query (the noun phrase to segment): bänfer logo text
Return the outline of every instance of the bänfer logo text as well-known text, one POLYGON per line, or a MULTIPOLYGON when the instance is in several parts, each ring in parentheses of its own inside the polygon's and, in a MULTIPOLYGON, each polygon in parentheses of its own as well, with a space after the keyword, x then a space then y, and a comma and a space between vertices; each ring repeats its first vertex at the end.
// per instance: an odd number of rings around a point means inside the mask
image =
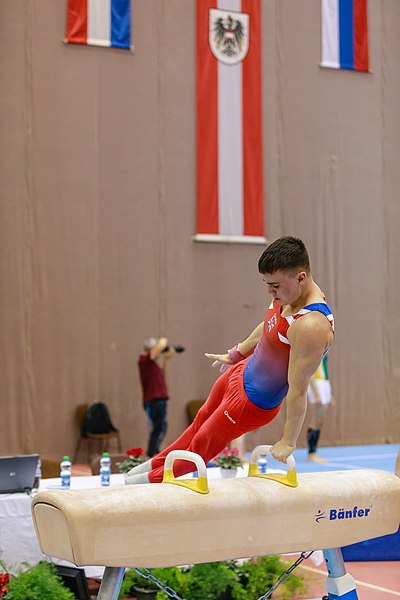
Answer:
POLYGON ((330 520, 343 519, 355 518, 360 517, 368 517, 371 509, 369 508, 359 509, 356 505, 353 510, 335 509, 330 509, 330 520))

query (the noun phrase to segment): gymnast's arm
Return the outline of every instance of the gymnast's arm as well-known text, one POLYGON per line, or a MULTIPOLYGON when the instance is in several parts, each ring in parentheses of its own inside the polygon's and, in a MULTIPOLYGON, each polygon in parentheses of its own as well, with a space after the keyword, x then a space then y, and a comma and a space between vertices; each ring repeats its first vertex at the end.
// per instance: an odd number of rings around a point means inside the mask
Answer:
POLYGON ((287 415, 282 438, 271 449, 271 454, 281 462, 286 462, 287 457, 294 451, 306 413, 307 405, 307 391, 310 380, 320 364, 325 350, 332 340, 329 322, 321 313, 313 312, 300 318, 291 325, 288 332, 288 338, 291 344, 288 373, 288 393, 286 398, 287 408, 287 415))
MULTIPOLYGON (((259 324, 245 340, 235 346, 236 350, 242 358, 246 358, 252 354, 256 346, 262 335, 264 324, 263 322, 259 324)), ((215 354, 205 353, 206 357, 218 363, 221 363, 229 366, 235 364, 235 362, 239 362, 240 359, 235 361, 229 351, 225 354, 215 354)))

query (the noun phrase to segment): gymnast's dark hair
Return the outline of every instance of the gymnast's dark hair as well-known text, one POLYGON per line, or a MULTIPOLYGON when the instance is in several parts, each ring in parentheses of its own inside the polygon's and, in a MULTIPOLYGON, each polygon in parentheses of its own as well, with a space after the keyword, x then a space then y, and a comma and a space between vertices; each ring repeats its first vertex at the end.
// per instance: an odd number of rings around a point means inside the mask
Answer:
POLYGON ((261 274, 269 273, 272 274, 279 270, 284 271, 290 271, 303 270, 310 273, 310 265, 308 253, 304 243, 299 239, 294 237, 286 236, 276 240, 265 249, 258 262, 258 269, 261 274))

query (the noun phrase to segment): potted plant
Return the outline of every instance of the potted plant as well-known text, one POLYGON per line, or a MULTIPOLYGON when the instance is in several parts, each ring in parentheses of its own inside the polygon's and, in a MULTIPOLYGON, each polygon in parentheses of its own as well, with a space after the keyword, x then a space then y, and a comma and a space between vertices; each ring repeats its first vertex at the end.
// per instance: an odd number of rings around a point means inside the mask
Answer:
POLYGON ((132 448, 125 451, 127 458, 122 462, 118 466, 120 472, 125 473, 129 472, 132 468, 142 463, 144 459, 143 458, 143 449, 138 447, 139 448, 132 448))
MULTIPOLYGON (((119 597, 120 599, 134 597, 138 600, 163 600, 169 597, 163 591, 150 580, 142 577, 133 569, 128 569, 125 574, 124 580, 122 584, 119 597)), ((161 581, 163 584, 172 588, 183 598, 187 597, 188 593, 188 586, 186 574, 183 570, 177 567, 161 568, 149 569, 150 573, 161 581)))
POLYGON ((20 571, 9 577, 8 590, 4 596, 4 600, 68 600, 74 600, 75 596, 72 591, 65 587, 62 580, 57 574, 53 565, 44 561, 24 571, 20 571))
POLYGON ((155 600, 159 588, 149 580, 139 576, 133 568, 126 571, 120 591, 119 598, 135 597, 138 600, 155 600))
POLYGON ((237 472, 238 468, 243 466, 243 462, 239 455, 239 450, 236 448, 226 448, 216 457, 215 461, 220 468, 221 477, 235 477, 237 472))
MULTIPOLYGON (((257 598, 268 590, 283 572, 290 567, 290 562, 282 560, 279 556, 274 555, 256 558, 241 563, 233 560, 232 567, 237 575, 238 585, 233 589, 232 600, 246 600, 249 598, 257 598)), ((279 600, 291 600, 300 593, 304 593, 307 587, 301 576, 291 573, 288 579, 283 582, 279 587, 276 593, 279 600)), ((275 591, 272 596, 275 598, 275 591)))
MULTIPOLYGON (((166 585, 173 589, 180 597, 192 600, 246 600, 258 598, 267 591, 282 573, 289 567, 289 563, 283 560, 278 556, 268 556, 244 561, 228 561, 213 563, 196 564, 180 569, 175 567, 163 569, 152 569, 151 572, 166 585)), ((291 600, 306 591, 306 586, 301 576, 297 576, 292 573, 288 579, 281 584, 272 597, 281 600, 291 600)), ((169 596, 161 590, 157 591, 156 600, 168 600, 169 596)))

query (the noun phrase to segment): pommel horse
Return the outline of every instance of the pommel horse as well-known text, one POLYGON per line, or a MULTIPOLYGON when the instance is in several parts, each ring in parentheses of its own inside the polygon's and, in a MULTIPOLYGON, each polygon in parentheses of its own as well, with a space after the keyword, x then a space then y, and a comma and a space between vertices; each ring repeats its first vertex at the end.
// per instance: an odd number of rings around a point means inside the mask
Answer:
POLYGON ((257 467, 258 456, 269 452, 270 446, 258 446, 252 452, 248 477, 207 481, 207 469, 201 457, 191 452, 173 451, 166 458, 163 483, 125 486, 98 489, 45 491, 38 493, 32 501, 33 520, 41 549, 47 555, 67 560, 78 566, 97 565, 106 567, 99 593, 99 600, 117 600, 126 567, 162 567, 323 549, 328 571, 326 586, 329 600, 353 600, 358 598, 353 577, 346 572, 340 547, 396 532, 400 522, 400 479, 397 475, 378 470, 296 474, 294 457, 288 457, 286 475, 261 475, 257 467), (177 459, 193 460, 198 470, 198 479, 174 479, 173 462, 177 459))

